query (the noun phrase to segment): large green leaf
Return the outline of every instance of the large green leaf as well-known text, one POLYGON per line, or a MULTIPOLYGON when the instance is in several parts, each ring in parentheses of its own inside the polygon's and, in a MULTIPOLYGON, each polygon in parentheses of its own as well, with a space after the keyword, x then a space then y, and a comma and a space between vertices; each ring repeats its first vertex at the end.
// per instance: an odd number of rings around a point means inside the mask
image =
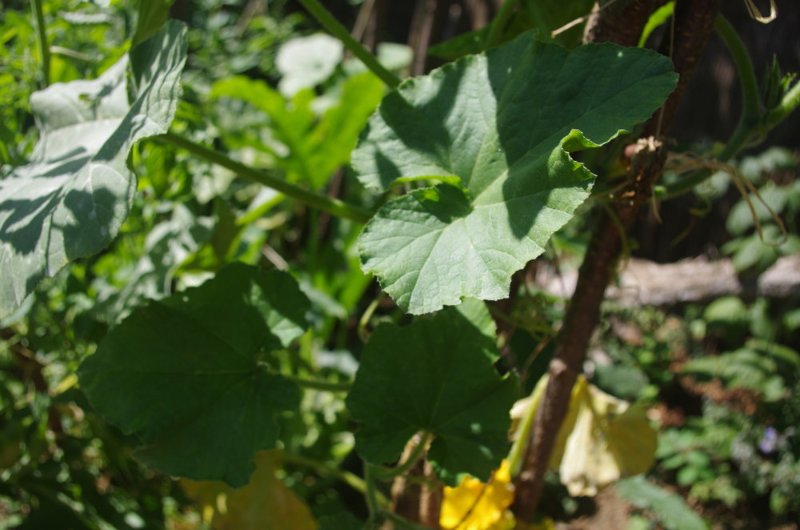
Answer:
POLYGON ((508 295, 511 275, 541 253, 549 237, 572 217, 575 209, 587 198, 594 176, 568 152, 601 144, 648 118, 674 88, 676 77, 667 58, 644 49, 628 49, 609 44, 583 46, 572 52, 558 46, 538 43, 527 34, 482 55, 468 57, 405 83, 382 102, 352 160, 360 180, 371 189, 384 191, 397 181, 437 178, 445 182, 435 187, 417 190, 385 204, 367 225, 360 239, 360 253, 364 270, 376 274, 384 289, 406 310, 417 315, 458 303, 463 296, 497 300, 508 295))
POLYGON ((41 138, 35 149, 31 163, 16 170, 7 178, 0 181, 0 318, 12 312, 43 278, 54 274, 70 261, 97 253, 112 240, 128 213, 136 184, 134 176, 126 166, 129 151, 137 140, 166 132, 173 118, 180 90, 180 73, 185 61, 184 27, 171 22, 158 34, 132 49, 129 55, 131 78, 126 82, 127 58, 121 60, 96 80, 56 84, 31 96, 31 106, 41 124, 41 138))
POLYGON ((389 463, 397 460, 409 439, 420 430, 435 435, 428 455, 440 476, 450 484, 455 484, 459 474, 466 473, 485 479, 499 464, 508 449, 509 410, 517 396, 516 382, 510 377, 502 378, 492 366, 498 355, 493 337, 486 335, 465 314, 450 308, 428 319, 417 320, 406 328, 384 323, 375 330, 362 355, 361 364, 347 402, 353 417, 360 424, 356 434, 356 448, 366 460, 377 463, 389 463))
POLYGON ((308 302, 291 275, 277 271, 263 272, 242 264, 232 264, 207 283, 138 309, 107 335, 95 354, 84 362, 79 371, 81 387, 101 415, 124 431, 139 436, 144 443, 137 454, 145 463, 171 474, 202 480, 223 480, 236 487, 245 484, 252 469, 251 460, 256 451, 273 448, 277 436, 276 413, 299 407, 299 391, 295 384, 272 372, 267 365, 270 352, 283 348, 303 333, 308 302))

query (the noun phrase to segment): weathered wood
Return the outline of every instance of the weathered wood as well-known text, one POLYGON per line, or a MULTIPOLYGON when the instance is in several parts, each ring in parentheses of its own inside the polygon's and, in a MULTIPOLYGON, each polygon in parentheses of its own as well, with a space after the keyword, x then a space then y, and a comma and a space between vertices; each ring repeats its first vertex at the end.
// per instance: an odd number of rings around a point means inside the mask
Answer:
MULTIPOLYGON (((731 260, 725 259, 710 261, 704 258, 692 258, 669 264, 659 264, 648 260, 636 259, 629 260, 619 274, 617 281, 606 289, 606 299, 613 300, 626 307, 656 306, 665 307, 682 303, 707 301, 726 295, 736 295, 751 299, 757 297, 786 298, 800 295, 800 255, 780 257, 775 264, 755 279, 743 280, 737 275, 731 260)), ((571 298, 575 290, 578 274, 578 270, 568 270, 560 273, 552 266, 540 263, 534 283, 547 293, 566 298, 571 298)))

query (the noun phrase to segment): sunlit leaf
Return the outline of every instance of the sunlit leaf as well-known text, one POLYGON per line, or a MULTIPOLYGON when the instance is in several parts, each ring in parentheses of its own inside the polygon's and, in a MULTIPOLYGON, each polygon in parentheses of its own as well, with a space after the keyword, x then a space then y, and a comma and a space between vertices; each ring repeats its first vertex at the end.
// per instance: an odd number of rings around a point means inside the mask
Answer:
POLYGON ((180 91, 179 81, 185 58, 184 27, 177 23, 170 23, 158 34, 131 50, 129 59, 131 76, 126 82, 128 58, 121 60, 96 80, 53 85, 32 95, 31 105, 41 125, 41 135, 30 164, 18 168, 7 178, 0 181, 0 318, 12 312, 43 278, 53 275, 70 261, 97 253, 111 242, 128 213, 136 184, 134 176, 125 164, 133 143, 143 138, 166 132, 172 120, 180 91))
POLYGON ((354 75, 342 82, 335 94, 326 98, 328 105, 320 117, 316 118, 312 109, 313 95, 308 91, 297 92, 291 100, 286 98, 263 82, 241 77, 231 77, 215 83, 210 94, 211 99, 224 98, 237 99, 245 101, 266 115, 269 125, 269 137, 260 147, 272 157, 275 166, 286 171, 286 180, 303 182, 316 189, 323 187, 337 169, 347 163, 361 131, 382 97, 384 88, 382 82, 373 74, 364 72, 354 75))
POLYGON ((573 216, 575 210, 588 196, 594 178, 590 171, 570 157, 569 152, 602 144, 649 117, 673 89, 676 77, 667 58, 647 50, 622 48, 609 44, 583 46, 571 52, 559 46, 537 43, 527 33, 508 44, 478 56, 467 57, 406 83, 385 98, 351 160, 361 182, 373 189, 384 192, 396 182, 438 179, 443 184, 415 191, 386 203, 366 226, 360 239, 360 254, 364 270, 376 274, 382 286, 403 309, 415 314, 427 313, 469 297, 492 300, 507 297, 512 274, 541 254, 549 238, 573 216))

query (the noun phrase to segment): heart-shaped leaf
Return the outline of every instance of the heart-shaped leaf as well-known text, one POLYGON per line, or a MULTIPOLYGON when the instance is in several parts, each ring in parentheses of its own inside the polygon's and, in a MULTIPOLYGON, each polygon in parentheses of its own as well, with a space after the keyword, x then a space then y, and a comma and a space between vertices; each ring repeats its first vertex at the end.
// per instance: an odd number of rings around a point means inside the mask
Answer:
POLYGON ((256 451, 273 448, 277 434, 276 413, 299 407, 299 390, 296 385, 267 369, 263 356, 283 347, 302 334, 307 324, 304 316, 310 304, 290 275, 276 271, 265 272, 242 264, 233 264, 220 271, 215 278, 200 286, 138 309, 111 331, 101 343, 96 354, 84 361, 79 371, 81 387, 100 414, 127 433, 136 434, 144 442, 137 455, 145 463, 168 473, 198 480, 222 480, 234 486, 246 484, 252 468, 251 460, 256 451))
POLYGON ((398 181, 438 179, 445 183, 432 188, 420 189, 385 204, 365 228, 359 243, 363 269, 374 274, 400 307, 416 315, 459 303, 463 296, 495 300, 507 296, 512 274, 540 254, 551 235, 571 219, 576 208, 587 198, 594 178, 590 171, 570 157, 568 152, 604 144, 623 131, 648 118, 674 88, 676 77, 667 58, 645 49, 629 49, 610 44, 583 46, 571 52, 558 46, 536 42, 528 33, 483 55, 466 57, 419 78, 411 79, 385 98, 351 160, 362 183, 382 192, 398 181))
POLYGON ((498 356, 493 337, 484 334, 478 326, 462 313, 454 309, 447 309, 428 319, 416 320, 407 328, 385 323, 375 330, 362 355, 361 364, 347 402, 353 417, 360 424, 356 434, 356 448, 366 460, 377 463, 396 462, 409 438, 419 431, 430 433, 435 437, 428 454, 440 477, 454 485, 460 474, 467 473, 485 479, 500 463, 508 448, 509 411, 518 392, 514 378, 500 376, 493 365, 498 356))
POLYGON ((94 81, 79 81, 53 85, 31 96, 31 106, 41 125, 41 136, 32 156, 32 162, 15 170, 9 177, 0 181, 0 319, 11 313, 44 277, 53 275, 70 261, 97 253, 111 242, 128 213, 136 185, 134 176, 125 164, 133 143, 143 138, 166 132, 174 116, 180 91, 180 75, 186 56, 184 40, 185 27, 173 21, 153 37, 133 48, 129 54, 94 81), (129 62, 131 87, 125 78, 129 62))

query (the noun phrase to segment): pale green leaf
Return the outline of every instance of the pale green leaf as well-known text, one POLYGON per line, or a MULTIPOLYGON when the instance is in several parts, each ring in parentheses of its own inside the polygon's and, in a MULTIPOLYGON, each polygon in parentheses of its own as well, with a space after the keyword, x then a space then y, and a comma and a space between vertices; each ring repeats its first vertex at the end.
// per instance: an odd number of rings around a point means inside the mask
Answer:
POLYGON ((654 11, 649 17, 642 31, 638 44, 639 48, 645 46, 650 35, 658 28, 668 22, 673 15, 674 11, 675 3, 674 1, 669 1, 654 11))
POLYGON ((323 33, 318 33, 312 35, 291 39, 282 46, 278 52, 276 59, 276 65, 282 76, 279 86, 280 92, 287 96, 291 96, 300 90, 306 88, 312 88, 329 78, 338 64, 342 61, 344 48, 340 40, 323 33))
POLYGON ((125 164, 133 143, 143 138, 166 132, 173 118, 180 91, 179 81, 186 55, 183 25, 171 22, 161 32, 130 51, 130 80, 126 81, 127 57, 113 66, 97 80, 56 84, 32 95, 31 104, 41 126, 41 135, 30 164, 18 168, 7 178, 0 181, 0 318, 11 313, 43 278, 53 275, 70 261, 97 253, 111 242, 128 213, 136 184, 134 176, 125 164))
POLYGON ((603 144, 652 115, 675 86, 676 77, 667 58, 648 50, 623 48, 610 44, 583 46, 571 52, 556 45, 541 44, 527 34, 484 55, 468 57, 405 83, 382 101, 351 161, 359 178, 367 187, 383 192, 398 180, 433 178, 449 183, 460 182, 460 187, 445 184, 415 191, 385 204, 367 225, 360 239, 360 253, 364 270, 375 274, 383 287, 403 309, 415 314, 434 311, 444 306, 458 304, 463 296, 495 300, 507 296, 511 275, 540 254, 551 235, 569 221, 577 207, 588 197, 594 176, 568 152, 603 144))
POLYGON ((374 74, 363 72, 354 75, 343 81, 329 97, 329 105, 317 120, 312 109, 313 94, 307 90, 298 92, 290 101, 263 82, 241 77, 226 78, 214 84, 209 96, 214 99, 223 98, 238 99, 246 102, 265 114, 269 121, 268 138, 259 146, 273 158, 273 164, 286 172, 286 179, 292 182, 300 181, 316 189, 322 188, 337 169, 347 163, 361 131, 383 95, 383 84, 374 74))

